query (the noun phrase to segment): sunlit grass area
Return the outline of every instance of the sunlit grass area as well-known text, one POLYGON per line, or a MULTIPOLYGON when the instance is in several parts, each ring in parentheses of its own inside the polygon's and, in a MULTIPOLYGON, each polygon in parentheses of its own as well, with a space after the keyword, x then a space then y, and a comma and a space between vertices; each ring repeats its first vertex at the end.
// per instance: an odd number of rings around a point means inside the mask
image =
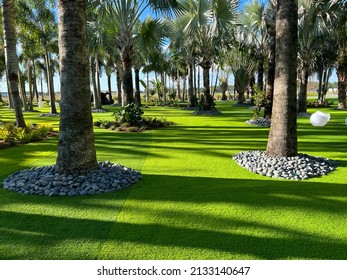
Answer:
MULTIPOLYGON (((265 150, 269 129, 247 125, 244 121, 252 117, 253 112, 245 107, 236 107, 234 103, 227 102, 216 105, 223 114, 217 117, 193 116, 192 112, 174 108, 151 107, 145 109, 145 116, 164 116, 177 125, 161 129, 135 133, 120 133, 98 128, 94 130, 99 161, 109 160, 137 169, 143 173, 143 179, 128 190, 96 196, 74 197, 52 197, 24 196, 0 189, 0 259, 347 259, 347 162, 345 158, 347 142, 345 120, 347 112, 328 109, 319 109, 331 114, 331 121, 324 127, 317 128, 310 125, 308 117, 298 119, 299 152, 339 160, 338 169, 327 176, 301 181, 289 181, 265 177, 251 173, 236 164, 232 159, 233 154, 246 150, 265 150)), ((44 141, 0 150, 0 181, 17 170, 56 163, 57 138, 44 141)), ((25 113, 26 120, 33 123, 50 122, 58 128, 59 118, 40 118, 37 113, 25 113)), ((110 112, 94 114, 94 120, 111 120, 116 107, 106 107, 110 112)), ((5 107, 0 107, 0 120, 13 120, 13 113, 5 107)))

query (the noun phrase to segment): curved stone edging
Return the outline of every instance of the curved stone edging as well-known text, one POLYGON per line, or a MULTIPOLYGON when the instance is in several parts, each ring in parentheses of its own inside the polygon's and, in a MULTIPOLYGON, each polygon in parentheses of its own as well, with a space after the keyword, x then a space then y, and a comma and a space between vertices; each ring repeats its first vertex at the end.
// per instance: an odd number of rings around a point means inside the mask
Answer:
POLYGON ((252 172, 265 176, 276 178, 299 180, 303 180, 314 177, 318 177, 329 173, 336 169, 338 162, 321 157, 317 157, 304 154, 300 154, 294 157, 274 157, 268 156, 264 151, 245 151, 234 155, 233 158, 237 164, 247 169, 252 172))
POLYGON ((112 192, 128 187, 137 182, 142 178, 142 174, 133 169, 117 164, 113 164, 108 161, 104 162, 98 162, 99 168, 88 172, 84 174, 62 174, 55 172, 55 165, 34 168, 18 171, 6 178, 3 182, 3 188, 21 194, 30 195, 63 196, 90 195, 112 192))

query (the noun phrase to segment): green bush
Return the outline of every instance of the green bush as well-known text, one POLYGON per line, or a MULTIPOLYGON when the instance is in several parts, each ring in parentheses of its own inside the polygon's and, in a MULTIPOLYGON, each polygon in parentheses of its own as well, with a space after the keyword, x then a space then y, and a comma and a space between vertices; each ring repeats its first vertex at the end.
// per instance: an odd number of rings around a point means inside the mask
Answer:
POLYGON ((45 137, 46 136, 50 133, 49 132, 53 131, 53 126, 50 124, 40 124, 36 126, 35 129, 36 130, 40 133, 41 137, 45 137))
POLYGON ((261 109, 266 106, 267 102, 266 96, 264 91, 260 90, 256 85, 253 87, 255 94, 255 106, 253 112, 254 112, 253 117, 254 120, 258 119, 260 114, 261 109))
POLYGON ((32 138, 32 135, 30 131, 29 134, 26 130, 26 129, 20 127, 18 128, 17 128, 13 135, 15 140, 17 140, 24 144, 30 142, 32 138))
POLYGON ((42 139, 42 136, 39 130, 34 129, 28 133, 26 134, 29 134, 30 141, 38 141, 42 139))
POLYGON ((6 142, 10 141, 11 137, 11 133, 6 129, 2 128, 0 128, 0 139, 2 139, 6 142))
POLYGON ((143 111, 140 107, 133 103, 130 103, 121 108, 121 111, 118 113, 117 118, 118 118, 120 122, 126 122, 132 124, 136 124, 141 122, 142 120, 143 111))

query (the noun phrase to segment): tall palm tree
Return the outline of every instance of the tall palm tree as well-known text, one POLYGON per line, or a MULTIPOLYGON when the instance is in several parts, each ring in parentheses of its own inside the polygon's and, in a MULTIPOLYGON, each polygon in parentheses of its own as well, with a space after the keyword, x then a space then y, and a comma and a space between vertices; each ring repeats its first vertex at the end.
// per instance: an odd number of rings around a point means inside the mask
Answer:
POLYGON ((299 58, 298 62, 299 68, 299 75, 300 85, 298 99, 298 112, 306 112, 307 94, 308 77, 314 67, 315 62, 321 50, 317 50, 316 44, 321 36, 325 37, 327 33, 331 32, 332 27, 331 24, 335 16, 333 12, 333 8, 339 0, 299 0, 298 37, 298 52, 299 58))
POLYGON ((340 1, 338 8, 338 18, 337 23, 335 27, 334 38, 335 36, 338 46, 337 66, 338 88, 338 109, 346 109, 346 101, 347 79, 347 39, 346 41, 347 33, 347 1, 340 1))
POLYGON ((272 113, 272 122, 270 130, 266 153, 271 156, 292 156, 297 154, 297 140, 296 99, 297 56, 298 25, 297 20, 298 3, 297 0, 277 0, 276 23, 276 61, 273 108, 272 113))
POLYGON ((78 172, 84 172, 96 168, 97 166, 90 102, 89 69, 89 65, 87 49, 86 26, 86 0, 80 0, 70 1, 68 0, 58 0, 58 7, 59 47, 59 52, 61 68, 61 101, 60 130, 58 146, 58 155, 56 165, 57 171, 65 173, 78 172))
POLYGON ((132 72, 134 52, 134 45, 137 39, 137 34, 135 34, 135 27, 140 17, 149 6, 156 11, 169 11, 173 8, 177 8, 178 5, 176 0, 151 0, 147 1, 127 0, 115 0, 107 2, 99 0, 93 2, 99 2, 98 8, 100 13, 105 15, 107 14, 113 23, 113 28, 115 36, 116 46, 119 52, 122 64, 123 82, 123 88, 125 100, 125 104, 130 103, 134 101, 133 86, 132 72))
POLYGON ((186 36, 191 38, 195 43, 195 50, 199 59, 199 63, 203 70, 204 98, 203 106, 205 110, 210 110, 213 106, 213 99, 210 93, 210 70, 217 48, 226 44, 225 40, 232 38, 232 34, 236 17, 236 12, 238 1, 234 0, 187 0, 181 2, 182 9, 179 12, 177 20, 183 28, 182 29, 186 36))
POLYGON ((24 118, 22 111, 21 102, 19 95, 18 84, 18 60, 16 52, 16 35, 14 21, 14 0, 3 0, 2 12, 4 33, 4 42, 5 54, 6 68, 6 72, 9 82, 9 87, 8 91, 10 96, 11 95, 16 118, 17 126, 25 128, 26 126, 24 118))
POLYGON ((266 56, 268 52, 268 44, 269 36, 267 28, 266 15, 266 7, 264 2, 259 3, 258 0, 254 0, 254 1, 247 4, 244 8, 245 13, 241 15, 244 26, 248 35, 249 42, 248 43, 252 49, 254 55, 258 62, 258 73, 257 87, 262 91, 264 87, 264 65, 266 56))

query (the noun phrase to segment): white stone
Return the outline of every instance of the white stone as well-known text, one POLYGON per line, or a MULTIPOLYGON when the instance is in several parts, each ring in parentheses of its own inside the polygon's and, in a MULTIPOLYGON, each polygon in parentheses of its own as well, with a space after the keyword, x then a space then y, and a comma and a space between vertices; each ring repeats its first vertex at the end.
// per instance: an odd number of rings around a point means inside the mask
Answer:
POLYGON ((330 119, 330 114, 318 111, 311 115, 310 119, 310 123, 314 126, 325 126, 330 119))

